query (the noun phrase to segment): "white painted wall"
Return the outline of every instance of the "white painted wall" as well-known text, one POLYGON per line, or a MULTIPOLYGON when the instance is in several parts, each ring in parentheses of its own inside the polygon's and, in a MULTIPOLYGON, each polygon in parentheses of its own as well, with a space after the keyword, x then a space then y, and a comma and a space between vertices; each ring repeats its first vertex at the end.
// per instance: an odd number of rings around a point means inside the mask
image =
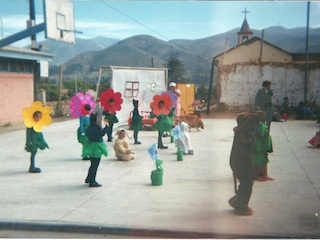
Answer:
MULTIPOLYGON (((304 85, 304 67, 291 64, 273 64, 263 64, 262 66, 250 64, 239 64, 220 67, 218 71, 218 101, 225 104, 228 110, 236 110, 238 111, 249 110, 254 103, 256 93, 261 87, 263 81, 268 80, 272 82, 272 88, 274 92, 273 103, 281 105, 285 96, 289 97, 289 100, 292 105, 298 105, 299 102, 304 100, 304 85)), ((320 67, 310 70, 307 91, 307 100, 311 101, 320 100, 320 67)))

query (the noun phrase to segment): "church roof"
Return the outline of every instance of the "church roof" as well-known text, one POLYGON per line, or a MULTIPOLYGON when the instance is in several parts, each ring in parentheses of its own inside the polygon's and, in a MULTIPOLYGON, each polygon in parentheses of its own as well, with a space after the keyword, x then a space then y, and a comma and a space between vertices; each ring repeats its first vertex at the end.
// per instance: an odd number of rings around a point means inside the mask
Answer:
POLYGON ((238 34, 245 33, 252 33, 252 32, 246 19, 246 17, 243 22, 242 26, 239 32, 238 33, 238 34))
POLYGON ((234 50, 235 49, 243 45, 247 45, 247 46, 252 44, 257 41, 262 41, 266 44, 267 44, 272 47, 282 52, 287 54, 292 55, 292 53, 290 53, 270 43, 258 37, 254 37, 245 42, 241 44, 235 46, 231 48, 225 52, 223 52, 213 58, 213 59, 217 59, 218 57, 223 55, 224 54, 234 50))

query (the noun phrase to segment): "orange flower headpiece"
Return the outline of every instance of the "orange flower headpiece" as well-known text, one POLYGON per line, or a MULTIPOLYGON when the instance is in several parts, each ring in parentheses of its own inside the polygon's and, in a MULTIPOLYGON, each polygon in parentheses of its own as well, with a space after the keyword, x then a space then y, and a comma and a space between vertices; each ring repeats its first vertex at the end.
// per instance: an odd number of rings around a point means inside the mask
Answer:
POLYGON ((159 116, 160 114, 167 115, 169 114, 171 110, 172 102, 169 95, 166 93, 162 95, 156 95, 153 97, 153 101, 150 105, 150 106, 152 110, 155 115, 159 116))
POLYGON ((52 121, 52 119, 50 115, 51 113, 51 108, 48 106, 43 106, 42 102, 38 101, 36 101, 32 103, 30 107, 27 107, 23 109, 22 114, 24 118, 24 124, 25 124, 27 128, 29 128, 33 127, 33 129, 37 132, 41 132, 43 126, 48 126, 52 121), (41 113, 42 115, 40 120, 37 122, 34 121, 33 116, 36 111, 42 112, 41 113))

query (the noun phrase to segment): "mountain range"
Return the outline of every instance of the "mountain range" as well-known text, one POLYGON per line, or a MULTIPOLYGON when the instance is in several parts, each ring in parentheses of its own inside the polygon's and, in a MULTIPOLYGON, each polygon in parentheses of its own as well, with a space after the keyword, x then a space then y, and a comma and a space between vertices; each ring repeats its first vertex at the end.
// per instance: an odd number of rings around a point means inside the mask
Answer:
MULTIPOLYGON (((161 68, 165 66, 171 57, 177 57, 184 65, 185 72, 184 81, 199 84, 208 82, 210 76, 211 64, 213 58, 224 51, 230 49, 238 44, 238 37, 237 32, 241 29, 237 28, 224 33, 205 38, 193 40, 177 39, 168 41, 164 41, 148 35, 139 35, 127 38, 122 40, 99 37, 92 39, 76 39, 76 44, 70 44, 52 41, 44 41, 50 47, 46 52, 53 54, 55 56, 51 65, 56 65, 63 64, 64 68, 69 70, 69 74, 74 73, 74 68, 82 75, 83 79, 94 82, 98 79, 99 66, 110 66, 151 67, 157 67, 161 68)), ((288 29, 281 27, 269 27, 264 30, 263 39, 268 42, 290 53, 304 53, 306 46, 306 28, 300 28, 288 29)), ((309 52, 320 52, 320 28, 309 29, 309 52)), ((253 35, 262 38, 262 30, 253 30, 253 35)), ((53 79, 56 77, 54 72, 50 73, 53 79)), ((63 76, 68 78, 68 70, 63 76)))

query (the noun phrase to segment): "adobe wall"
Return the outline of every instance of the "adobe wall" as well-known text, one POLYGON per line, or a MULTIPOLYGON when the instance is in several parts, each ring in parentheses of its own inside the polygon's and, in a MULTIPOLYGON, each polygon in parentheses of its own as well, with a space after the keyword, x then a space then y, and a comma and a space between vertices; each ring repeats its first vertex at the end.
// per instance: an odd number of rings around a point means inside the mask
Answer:
MULTIPOLYGON (((268 80, 272 82, 272 88, 274 92, 273 103, 281 105, 285 96, 289 97, 290 103, 295 107, 300 101, 304 101, 304 84, 304 64, 285 64, 272 63, 267 64, 237 64, 219 67, 218 72, 217 88, 218 90, 218 102, 224 106, 225 110, 234 111, 238 112, 250 109, 254 103, 256 93, 261 87, 263 81, 268 80)), ((308 83, 307 84, 307 100, 311 101, 320 100, 320 66, 315 64, 310 66, 308 83)))
POLYGON ((33 74, 27 73, 23 74, 19 73, 10 73, 0 72, 0 100, 1 104, 0 111, 0 126, 10 125, 15 123, 19 123, 23 122, 22 109, 30 106, 33 101, 34 97, 33 78, 33 74))

